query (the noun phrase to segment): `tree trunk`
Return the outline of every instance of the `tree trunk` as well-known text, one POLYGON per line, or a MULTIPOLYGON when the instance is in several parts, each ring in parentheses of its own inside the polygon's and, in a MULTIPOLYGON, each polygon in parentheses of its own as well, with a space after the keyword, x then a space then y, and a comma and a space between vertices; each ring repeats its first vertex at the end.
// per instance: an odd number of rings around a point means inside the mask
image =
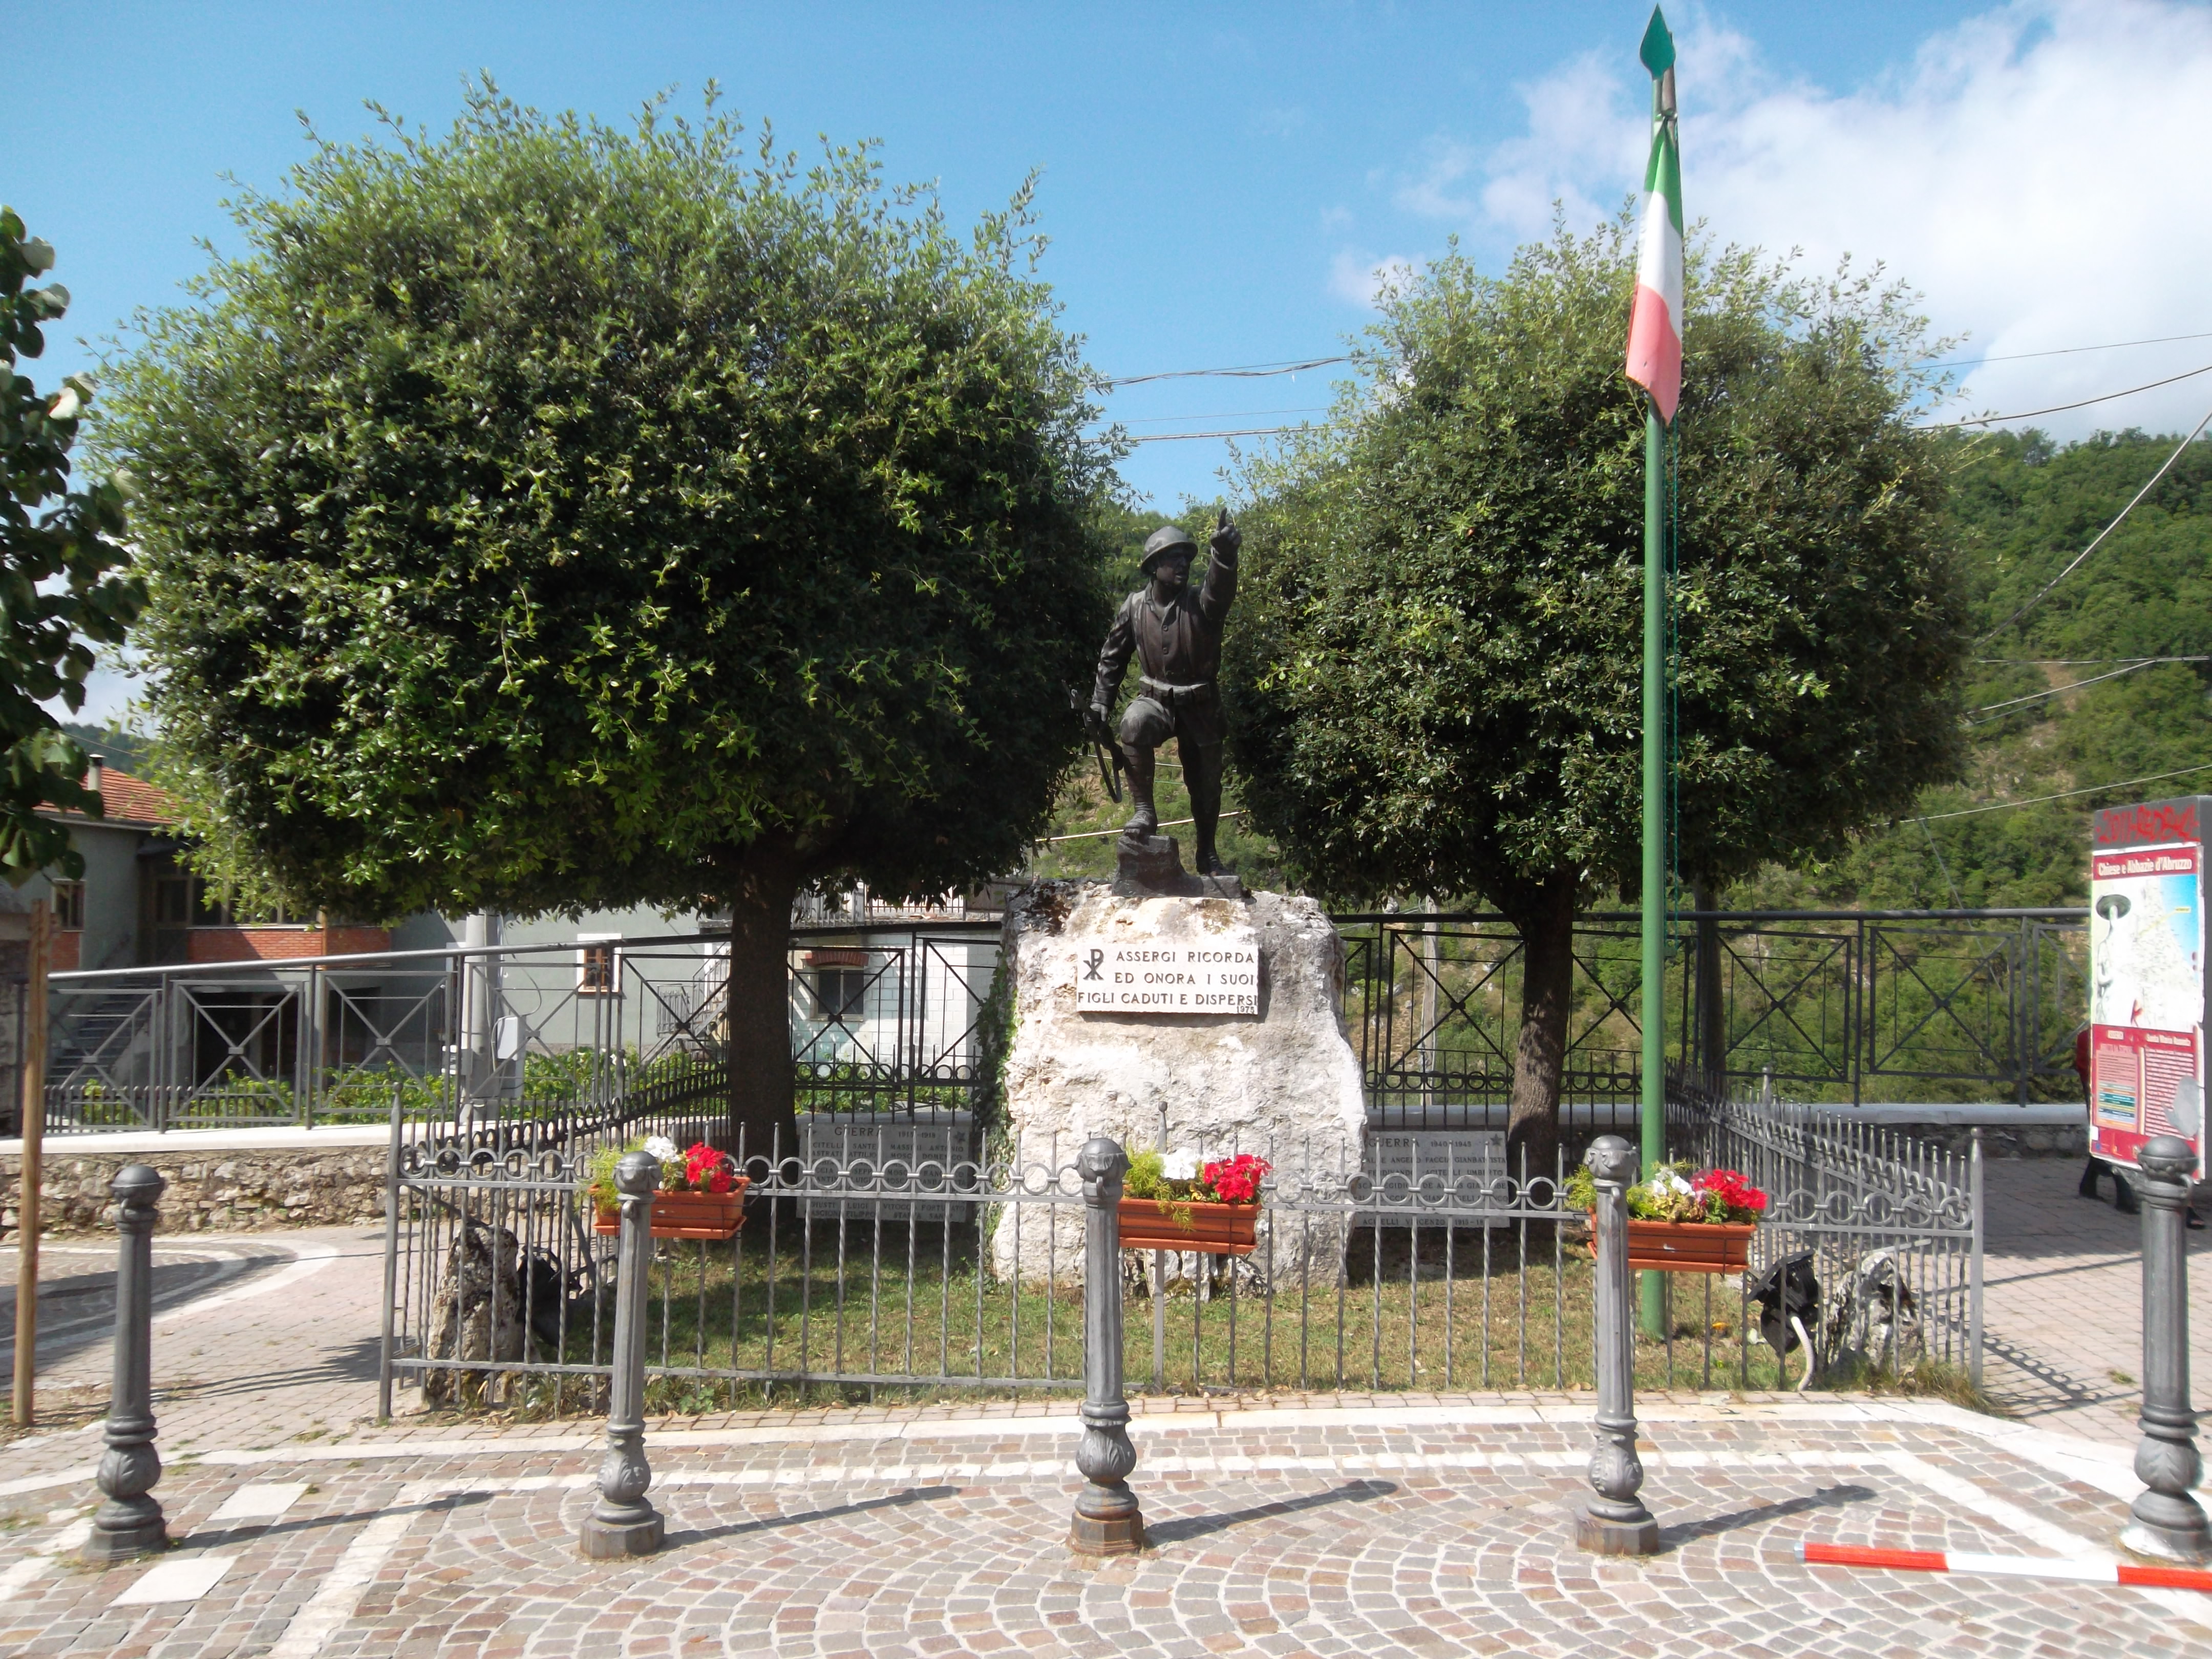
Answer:
POLYGON ((1554 872, 1540 884, 1532 884, 1508 912, 1522 938, 1523 971, 1522 1011, 1507 1133, 1508 1169, 1517 1179, 1524 1166, 1530 1179, 1553 1177, 1559 1148, 1560 1095, 1572 991, 1572 937, 1580 875, 1572 870, 1554 872))
POLYGON ((750 1159, 797 1155, 800 1149, 794 1109, 794 1065, 790 1049, 788 953, 792 907, 801 880, 799 860, 787 848, 757 843, 743 856, 729 887, 731 933, 727 994, 728 1150, 750 1159))

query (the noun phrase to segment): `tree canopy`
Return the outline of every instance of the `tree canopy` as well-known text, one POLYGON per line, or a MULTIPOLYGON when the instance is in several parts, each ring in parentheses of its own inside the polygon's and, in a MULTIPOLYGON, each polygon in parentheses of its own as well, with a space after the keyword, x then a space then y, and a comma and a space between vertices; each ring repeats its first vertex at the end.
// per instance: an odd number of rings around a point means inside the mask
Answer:
POLYGON ((113 479, 71 489, 72 451, 93 386, 80 376, 65 377, 59 390, 43 396, 15 365, 44 353, 44 326, 64 315, 70 297, 61 284, 27 285, 54 264, 53 248, 27 233, 14 210, 0 208, 0 874, 16 886, 49 866, 79 877, 84 866, 64 826, 36 816, 48 804, 100 814, 101 799, 83 783, 89 757, 41 703, 58 698, 71 713, 82 708, 95 645, 122 643, 143 595, 118 537, 125 525, 122 490, 113 479))
MULTIPOLYGON (((1455 252, 1383 298, 1364 370, 1330 418, 1246 471, 1248 570, 1224 669, 1243 803, 1300 877, 1334 898, 1479 892, 1517 922, 1527 953, 1514 1133, 1555 1118, 1574 907, 1607 889, 1633 896, 1639 869, 1644 406, 1620 370, 1634 257, 1626 218, 1582 238, 1562 229, 1489 277, 1455 252)), ((1908 422, 1930 354, 1908 294, 1870 274, 1813 281, 1754 251, 1692 248, 1687 273, 1684 396, 1675 429, 1678 572, 1672 583, 1674 864, 1688 878, 1722 880, 1771 860, 1839 851, 1855 829, 1907 809, 1924 785, 1954 773, 1961 753, 1956 690, 1966 611, 1943 528, 1947 481, 1938 444, 1908 422)))
POLYGON ((1112 486, 1111 454, 1082 437, 1092 379, 1038 278, 1029 193, 958 234, 926 191, 887 187, 870 149, 832 149, 810 167, 713 107, 697 125, 649 106, 631 131, 523 109, 486 86, 442 137, 389 125, 380 142, 317 143, 285 191, 234 204, 246 251, 213 264, 189 305, 143 318, 144 341, 119 364, 107 449, 143 474, 151 691, 164 767, 215 872, 293 902, 385 917, 424 908, 528 914, 620 904, 733 907, 732 988, 761 1052, 736 1060, 775 1077, 742 1115, 761 1131, 789 1115, 782 941, 798 884, 854 874, 884 894, 938 892, 1009 869, 1042 826, 1080 731, 1066 710, 1107 616, 1097 512, 1112 486))

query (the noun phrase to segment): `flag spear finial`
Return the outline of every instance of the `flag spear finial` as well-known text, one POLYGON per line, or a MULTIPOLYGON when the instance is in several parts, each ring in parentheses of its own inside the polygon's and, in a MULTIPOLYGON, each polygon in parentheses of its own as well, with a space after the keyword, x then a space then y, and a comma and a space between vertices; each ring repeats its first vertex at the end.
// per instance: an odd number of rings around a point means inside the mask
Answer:
POLYGON ((1656 6, 1639 47, 1638 58, 1655 79, 1661 77, 1674 66, 1675 60, 1674 43, 1660 9, 1656 6))

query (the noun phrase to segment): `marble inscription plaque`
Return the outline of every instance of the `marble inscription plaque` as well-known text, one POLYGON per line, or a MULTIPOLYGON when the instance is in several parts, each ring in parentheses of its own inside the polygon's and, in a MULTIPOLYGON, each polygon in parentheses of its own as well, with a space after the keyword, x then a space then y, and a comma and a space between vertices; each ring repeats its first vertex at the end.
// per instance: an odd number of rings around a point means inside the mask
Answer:
POLYGON ((1080 935, 1067 939, 1070 969, 1081 1012, 1145 1015, 1259 1015, 1260 956, 1255 929, 1247 924, 1192 939, 1080 935))

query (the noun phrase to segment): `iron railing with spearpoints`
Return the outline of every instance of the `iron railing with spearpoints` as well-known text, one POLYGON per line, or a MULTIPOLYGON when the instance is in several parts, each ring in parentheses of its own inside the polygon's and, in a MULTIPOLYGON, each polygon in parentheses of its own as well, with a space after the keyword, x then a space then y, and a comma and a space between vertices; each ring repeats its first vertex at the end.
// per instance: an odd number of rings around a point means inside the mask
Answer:
MULTIPOLYGON (((727 1242, 663 1240, 651 1274, 647 1381, 660 1409, 708 1409, 764 1401, 1079 1389, 1082 1382, 1083 1205, 1073 1161, 1085 1135, 1007 1143, 973 1158, 962 1125, 874 1123, 821 1114, 805 1120, 798 1149, 729 1147, 750 1180, 744 1224, 727 1242)), ((1200 1159, 1254 1151, 1272 1163, 1249 1255, 1126 1250, 1118 1293, 1135 1331, 1125 1354, 1128 1387, 1189 1393, 1589 1387, 1594 1359, 1592 1264, 1562 1163, 1540 1172, 1510 1162, 1501 1147, 1370 1133, 1364 1146, 1211 1146, 1164 1124, 1142 1139, 1200 1159)), ((1924 1358, 1973 1364, 1979 1204, 1941 1157, 1903 1144, 1839 1139, 1813 1113, 1752 1120, 1735 1104, 1677 1093, 1677 1148, 1702 1161, 1724 1158, 1775 1184, 1749 1274, 1679 1284, 1667 1335, 1638 1348, 1641 1383, 1795 1387, 1806 1368, 1787 1322, 1764 1319, 1755 1281, 1806 1251, 1816 1278, 1800 1322, 1832 1374, 1840 1364, 1906 1372, 1924 1358)), ((642 1133, 714 1139, 717 1120, 674 1105, 552 1148, 465 1147, 398 1127, 386 1373, 432 1403, 588 1412, 607 1371, 614 1239, 595 1231, 591 1171, 642 1133)))

